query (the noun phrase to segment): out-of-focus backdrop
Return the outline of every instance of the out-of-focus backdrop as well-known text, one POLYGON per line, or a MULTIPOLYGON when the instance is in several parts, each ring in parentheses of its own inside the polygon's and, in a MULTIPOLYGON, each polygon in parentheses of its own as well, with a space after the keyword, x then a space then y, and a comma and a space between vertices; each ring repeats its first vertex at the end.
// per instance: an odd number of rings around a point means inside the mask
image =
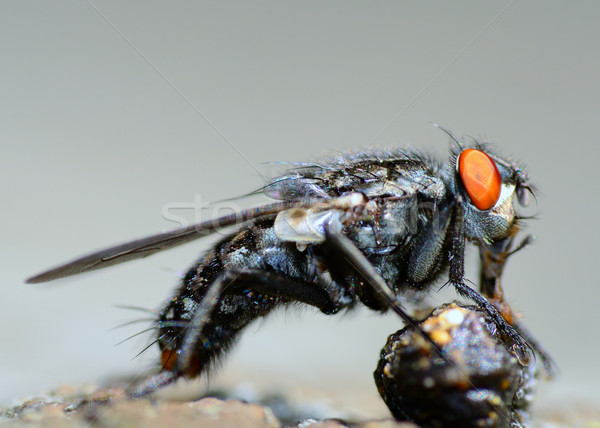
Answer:
MULTIPOLYGON (((600 6, 593 2, 568 3, 550 1, 430 2, 218 2, 186 3, 95 1, 5 2, 0 6, 0 170, 2 213, 0 232, 1 287, 0 404, 64 383, 100 382, 113 375, 137 375, 156 361, 156 348, 132 359, 151 339, 147 333, 115 347, 115 343, 148 326, 144 323, 111 331, 118 324, 147 315, 114 307, 119 304, 159 309, 178 283, 178 278, 212 243, 208 238, 144 260, 46 285, 24 285, 26 276, 95 249, 177 226, 163 215, 195 219, 192 207, 253 191, 274 168, 270 161, 317 159, 349 148, 411 145, 447 157, 448 138, 431 124, 438 123, 461 135, 494 141, 502 152, 523 160, 540 191, 525 233, 534 233, 537 242, 510 260, 504 282, 509 301, 523 316, 524 322, 555 358, 561 372, 555 382, 541 386, 545 402, 598 400, 598 218, 600 61, 598 51, 600 6)), ((398 319, 361 310, 347 316, 327 317, 310 310, 281 312, 251 326, 210 382, 238 382, 359 392, 379 402, 371 375, 387 336, 401 327, 398 319)), ((455 298, 453 292, 433 293, 429 301, 435 305, 455 298)), ((247 206, 254 201, 223 202, 226 207, 247 206)), ((471 249, 467 260, 474 266, 477 253, 471 249)), ((216 211, 200 209, 202 219, 216 211)))

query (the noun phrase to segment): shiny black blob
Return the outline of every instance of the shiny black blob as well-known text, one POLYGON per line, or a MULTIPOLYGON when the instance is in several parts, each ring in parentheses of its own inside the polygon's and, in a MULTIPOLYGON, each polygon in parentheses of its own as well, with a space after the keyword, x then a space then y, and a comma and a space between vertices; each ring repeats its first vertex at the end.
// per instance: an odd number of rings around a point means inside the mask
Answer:
MULTIPOLYGON (((457 172, 457 158, 465 147, 452 137, 454 143, 446 163, 418 151, 401 150, 363 151, 346 154, 325 162, 295 164, 284 174, 260 190, 277 201, 269 205, 105 249, 30 278, 28 282, 42 282, 101 268, 152 254, 235 225, 239 228, 220 241, 190 269, 179 288, 160 313, 156 322, 157 341, 162 353, 162 372, 146 381, 133 395, 144 395, 181 377, 199 376, 233 344, 245 326, 276 308, 292 303, 305 303, 330 315, 351 308, 360 302, 375 311, 393 310, 408 324, 415 324, 400 304, 408 298, 417 302, 430 292, 431 286, 442 277, 461 296, 475 303, 496 326, 498 336, 507 343, 521 364, 528 365, 534 352, 544 353, 511 315, 500 292, 499 277, 487 278, 479 292, 467 285, 464 276, 464 251, 467 240, 482 249, 482 265, 500 273, 508 254, 507 246, 499 243, 512 241, 522 222, 513 205, 513 199, 526 200, 523 194, 531 189, 527 175, 517 164, 494 153, 490 146, 475 142, 469 146, 486 153, 496 165, 502 179, 502 191, 496 204, 488 210, 479 210, 471 202, 457 172), (503 256, 491 263, 486 257, 491 256, 503 256)), ((421 332, 426 340, 431 341, 427 334, 421 332)))
POLYGON ((510 345, 501 339, 492 320, 477 307, 449 304, 437 308, 419 325, 431 337, 446 358, 441 358, 438 352, 413 328, 407 327, 389 336, 374 374, 376 384, 383 399, 396 419, 413 421, 422 427, 454 427, 503 428, 528 426, 528 409, 536 382, 534 366, 523 367, 510 352, 510 345))

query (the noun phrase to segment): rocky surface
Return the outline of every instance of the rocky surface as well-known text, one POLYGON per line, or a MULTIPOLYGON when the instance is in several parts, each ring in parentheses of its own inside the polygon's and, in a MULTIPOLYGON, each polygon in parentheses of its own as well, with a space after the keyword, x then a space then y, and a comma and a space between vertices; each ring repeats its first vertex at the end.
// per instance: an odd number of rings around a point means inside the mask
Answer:
MULTIPOLYGON (((354 417, 345 404, 342 411, 333 407, 306 407, 307 402, 325 401, 318 393, 307 391, 300 393, 294 391, 285 395, 264 395, 253 401, 262 404, 255 404, 237 399, 208 397, 187 399, 182 396, 161 396, 154 399, 129 400, 122 387, 105 388, 89 387, 75 388, 65 386, 44 395, 15 401, 12 406, 0 409, 0 428, 22 427, 33 428, 85 428, 100 427, 104 428, 153 427, 183 428, 194 427, 244 428, 248 427, 269 428, 277 427, 302 428, 417 428, 415 424, 398 422, 386 417, 370 419, 354 417)), ((571 400, 563 400, 560 405, 538 403, 537 410, 533 412, 532 427, 548 428, 577 427, 600 427, 600 413, 593 401, 585 403, 571 400)), ((216 394, 222 397, 227 395, 222 392, 216 394)))
POLYGON ((0 426, 7 427, 82 428, 87 427, 120 428, 131 427, 170 427, 174 428, 196 426, 222 428, 277 428, 281 427, 320 428, 354 427, 359 428, 416 428, 412 423, 400 423, 391 419, 356 422, 350 422, 333 419, 318 420, 298 418, 297 411, 290 405, 281 400, 271 407, 260 404, 252 404, 241 400, 207 397, 192 401, 181 401, 142 399, 130 400, 123 388, 114 388, 77 390, 65 387, 46 395, 23 400, 11 408, 3 409, 0 415, 0 426), (277 416, 274 408, 281 415, 277 416))

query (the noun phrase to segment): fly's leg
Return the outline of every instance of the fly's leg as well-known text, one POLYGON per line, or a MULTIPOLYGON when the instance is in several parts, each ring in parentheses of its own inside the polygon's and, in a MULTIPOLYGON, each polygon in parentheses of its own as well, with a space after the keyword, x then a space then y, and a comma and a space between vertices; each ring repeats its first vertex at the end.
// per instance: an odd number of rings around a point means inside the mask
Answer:
POLYGON ((380 275, 376 271, 364 254, 358 249, 348 237, 334 230, 335 228, 328 224, 325 229, 326 242, 337 255, 343 257, 348 264, 360 275, 375 292, 376 295, 404 320, 407 325, 419 331, 423 338, 425 338, 438 353, 441 357, 445 359, 438 346, 422 329, 419 325, 401 306, 397 296, 380 275))
POLYGON ((247 270, 243 271, 227 270, 218 275, 208 287, 200 302, 193 308, 193 315, 184 329, 180 329, 162 348, 163 372, 151 377, 130 395, 137 397, 147 394, 182 377, 196 377, 204 371, 212 360, 216 359, 229 348, 241 330, 254 319, 265 315, 278 304, 290 302, 300 302, 316 307, 326 314, 336 313, 341 307, 320 284, 302 282, 275 272, 256 270, 247 270))
POLYGON ((517 331, 484 296, 464 283, 464 250, 465 242, 463 213, 460 202, 456 206, 456 217, 452 236, 449 279, 449 282, 460 296, 470 299, 489 315, 498 329, 501 336, 513 343, 513 351, 520 363, 524 365, 528 365, 532 358, 533 350, 530 344, 517 331))
POLYGON ((522 324, 518 322, 518 318, 505 300, 501 280, 501 276, 509 256, 520 250, 532 242, 532 237, 528 236, 512 250, 512 244, 514 240, 514 235, 500 241, 496 241, 489 245, 480 247, 480 291, 498 310, 508 323, 512 325, 515 329, 528 343, 541 360, 547 375, 552 378, 556 372, 555 363, 549 354, 522 324))
POLYGON ((512 244, 514 240, 514 235, 504 239, 492 242, 491 245, 480 246, 480 291, 486 296, 494 298, 495 296, 503 301, 503 293, 501 285, 501 277, 508 257, 524 248, 533 241, 533 237, 529 234, 516 248, 512 249, 512 244))
POLYGON ((553 378, 556 374, 556 364, 550 355, 545 349, 531 334, 523 325, 522 323, 515 323, 513 326, 518 333, 527 341, 530 346, 539 356, 542 362, 545 371, 548 378, 553 378))
POLYGON ((138 398, 154 392, 174 382, 182 376, 173 371, 164 371, 155 375, 154 375, 147 379, 139 386, 129 393, 130 398, 138 398))
POLYGON ((443 253, 442 249, 444 244, 452 215, 452 211, 451 207, 441 210, 438 215, 438 210, 433 205, 432 215, 437 215, 428 229, 420 233, 414 245, 415 249, 408 261, 407 274, 409 281, 416 283, 420 283, 427 280, 431 275, 434 270, 439 269, 439 262, 443 253))
POLYGON ((532 348, 525 338, 521 336, 514 326, 511 326, 492 304, 478 292, 462 282, 451 279, 451 283, 454 287, 458 294, 465 298, 472 300, 479 307, 487 313, 493 321, 499 331, 499 334, 509 341, 513 343, 512 350, 521 364, 527 365, 531 362, 532 352, 532 348))
POLYGON ((256 294, 273 299, 277 302, 281 299, 303 303, 319 308, 324 314, 332 314, 338 309, 327 292, 313 284, 309 284, 290 279, 272 272, 256 270, 238 272, 234 271, 227 271, 222 274, 209 289, 187 328, 181 348, 181 353, 176 362, 175 371, 179 373, 185 373, 190 366, 192 358, 198 345, 202 344, 203 348, 210 348, 210 343, 203 334, 205 328, 215 317, 213 313, 221 299, 221 295, 225 296, 230 295, 256 294))
POLYGON ((503 271, 509 256, 520 250, 531 243, 533 239, 531 235, 526 237, 515 249, 512 249, 512 244, 514 240, 514 235, 501 240, 495 241, 488 245, 480 246, 480 291, 498 310, 508 323, 514 326, 517 322, 517 318, 505 299, 501 279, 503 271))

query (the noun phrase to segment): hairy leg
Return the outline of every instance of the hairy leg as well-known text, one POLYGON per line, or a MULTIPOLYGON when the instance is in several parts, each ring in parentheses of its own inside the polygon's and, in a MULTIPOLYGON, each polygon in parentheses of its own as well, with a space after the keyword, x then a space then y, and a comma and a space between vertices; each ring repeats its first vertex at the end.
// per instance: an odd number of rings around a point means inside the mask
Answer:
MULTIPOLYGON (((243 328, 255 319, 265 315, 278 305, 293 302, 298 302, 316 307, 326 314, 336 313, 342 307, 318 284, 299 281, 274 272, 258 270, 234 271, 223 271, 208 287, 200 300, 190 311, 192 315, 185 327, 166 327, 160 332, 162 355, 163 371, 147 380, 131 394, 135 396, 141 396, 149 393, 182 377, 197 377, 215 360, 231 346, 243 328)), ((181 304, 181 299, 172 301, 173 305, 181 304)), ((168 310, 163 313, 177 313, 168 310)))

